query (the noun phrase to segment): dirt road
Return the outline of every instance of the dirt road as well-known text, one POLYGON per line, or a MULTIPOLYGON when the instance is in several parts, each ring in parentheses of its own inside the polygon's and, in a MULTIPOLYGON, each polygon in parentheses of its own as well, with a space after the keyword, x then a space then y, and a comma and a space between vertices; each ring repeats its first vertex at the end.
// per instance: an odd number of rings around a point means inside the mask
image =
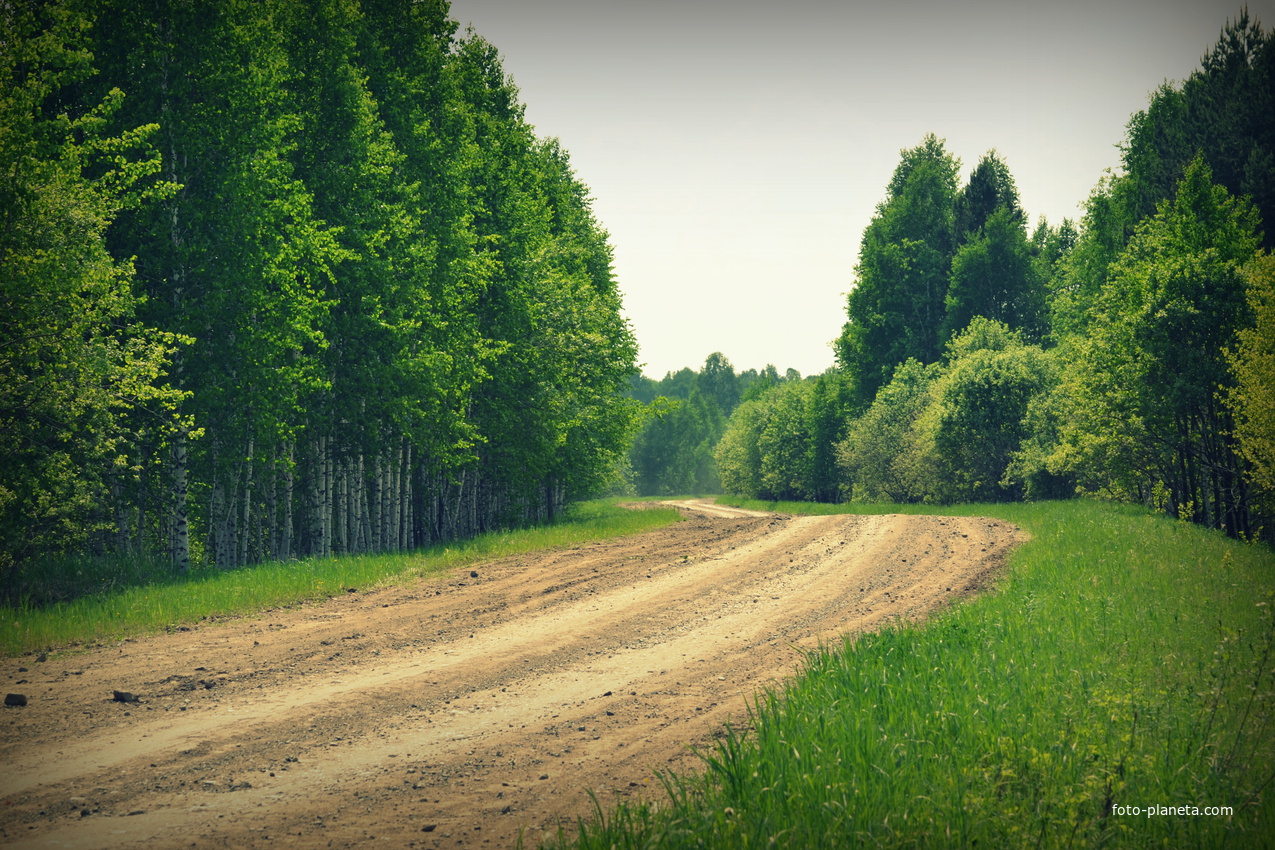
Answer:
POLYGON ((744 721, 751 696, 794 670, 801 648, 898 617, 918 617, 985 586, 1023 535, 998 520, 901 516, 797 518, 731 509, 697 501, 680 503, 688 520, 665 529, 571 549, 489 562, 431 583, 343 594, 319 605, 269 611, 252 620, 218 624, 71 653, 0 660, 6 690, 29 695, 29 705, 0 713, 0 844, 9 847, 346 847, 351 846, 510 847, 523 835, 527 847, 589 810, 588 789, 605 803, 618 797, 662 796, 653 770, 698 766, 687 745, 707 743, 726 720, 744 721), (139 702, 116 702, 113 691, 134 693, 139 702))

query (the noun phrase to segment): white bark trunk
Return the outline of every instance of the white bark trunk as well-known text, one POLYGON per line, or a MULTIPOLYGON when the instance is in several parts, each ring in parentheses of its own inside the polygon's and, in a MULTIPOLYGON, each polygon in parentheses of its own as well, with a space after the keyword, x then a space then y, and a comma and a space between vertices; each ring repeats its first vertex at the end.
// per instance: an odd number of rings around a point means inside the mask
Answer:
POLYGON ((171 509, 173 515, 172 526, 173 530, 170 551, 170 560, 179 572, 186 572, 190 565, 190 552, 188 504, 188 430, 183 424, 173 436, 171 457, 172 467, 171 509))
POLYGON ((334 460, 334 511, 335 515, 334 550, 347 555, 353 550, 350 531, 351 477, 352 463, 348 458, 343 460, 334 460))
POLYGON ((281 533, 281 545, 278 553, 280 558, 291 559, 293 550, 293 510, 294 488, 294 445, 290 440, 286 445, 286 451, 284 469, 283 519, 281 533))
POLYGON ((399 549, 406 550, 412 548, 413 538, 413 482, 415 478, 413 467, 413 453, 410 444, 404 447, 403 486, 404 496, 399 549))
POLYGON ((323 539, 323 554, 326 558, 333 553, 332 541, 333 511, 333 465, 330 439, 325 435, 322 440, 323 498, 323 512, 322 517, 323 539))
POLYGON ((391 492, 391 518, 390 539, 387 549, 393 551, 400 551, 402 547, 400 541, 401 531, 403 446, 401 442, 398 450, 393 453, 391 492))
POLYGON ((245 479, 242 512, 242 522, 239 529, 239 552, 237 560, 237 566, 242 566, 248 563, 251 533, 254 481, 254 471, 253 456, 255 448, 253 440, 250 436, 247 442, 245 460, 245 479))

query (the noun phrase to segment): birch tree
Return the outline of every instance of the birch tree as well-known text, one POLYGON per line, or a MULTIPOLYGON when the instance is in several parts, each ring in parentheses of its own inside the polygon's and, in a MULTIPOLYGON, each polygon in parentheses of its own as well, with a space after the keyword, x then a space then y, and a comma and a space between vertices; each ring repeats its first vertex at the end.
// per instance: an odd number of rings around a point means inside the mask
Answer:
POLYGON ((110 120, 121 111, 124 94, 114 87, 86 106, 73 93, 92 73, 84 16, 61 4, 13 4, 0 11, 0 175, 0 316, 0 577, 34 556, 91 547, 100 552, 128 542, 127 496, 136 492, 133 480, 155 449, 155 435, 168 436, 181 421, 173 412, 182 396, 162 379, 183 339, 138 321, 132 266, 111 257, 105 232, 121 213, 162 197, 169 189, 154 181, 161 164, 153 145, 155 124, 138 124, 115 133, 110 120))
POLYGON ((1253 324, 1241 270, 1257 252, 1256 217, 1251 206, 1212 183, 1210 168, 1198 157, 1189 167, 1172 200, 1162 203, 1156 215, 1142 223, 1092 307, 1088 335, 1069 339, 1065 382, 1073 405, 1058 458, 1077 470, 1084 485, 1165 507, 1175 515, 1238 534, 1249 531, 1249 502, 1229 412, 1218 399, 1233 383, 1223 352, 1236 346, 1238 331, 1253 324))

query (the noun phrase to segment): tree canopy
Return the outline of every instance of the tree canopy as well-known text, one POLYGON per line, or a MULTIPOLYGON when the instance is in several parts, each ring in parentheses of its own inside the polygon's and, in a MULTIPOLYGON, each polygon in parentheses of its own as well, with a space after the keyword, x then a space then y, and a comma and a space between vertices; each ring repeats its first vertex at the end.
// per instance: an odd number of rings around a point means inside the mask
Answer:
POLYGON ((887 380, 895 365, 911 358, 933 363, 941 352, 940 328, 944 315, 950 265, 956 242, 954 214, 960 162, 947 151, 944 142, 930 133, 916 148, 904 150, 882 202, 863 236, 856 273, 857 281, 847 298, 847 322, 835 346, 841 366, 855 377, 860 400, 867 403, 887 380))
POLYGON ((114 0, 61 0, 8 6, 0 16, 0 74, 4 74, 0 163, 18 179, 0 189, 4 340, 0 346, 0 408, 7 444, 0 488, 0 544, 11 567, 64 546, 99 552, 161 552, 180 567, 194 559, 227 567, 271 557, 398 549, 552 515, 567 501, 604 489, 628 448, 639 410, 623 393, 637 360, 633 333, 622 316, 608 240, 561 145, 536 137, 496 49, 474 33, 459 34, 444 2, 348 0, 136 4, 114 0))
POLYGON ((1227 25, 1196 71, 1180 85, 1164 84, 1129 122, 1119 170, 1098 180, 1081 223, 1041 221, 1029 235, 1010 167, 993 149, 959 185, 960 165, 934 133, 904 151, 861 242, 843 330, 835 345, 841 370, 840 423, 816 431, 791 427, 790 409, 805 398, 758 391, 728 424, 717 454, 726 488, 750 495, 815 493, 796 485, 835 456, 838 473, 812 497, 936 501, 1051 498, 1080 492, 1136 501, 1237 536, 1272 534, 1270 282, 1271 217, 1275 214, 1275 51, 1271 36, 1244 12, 1227 25), (791 445, 774 444, 779 428, 787 431, 791 445))

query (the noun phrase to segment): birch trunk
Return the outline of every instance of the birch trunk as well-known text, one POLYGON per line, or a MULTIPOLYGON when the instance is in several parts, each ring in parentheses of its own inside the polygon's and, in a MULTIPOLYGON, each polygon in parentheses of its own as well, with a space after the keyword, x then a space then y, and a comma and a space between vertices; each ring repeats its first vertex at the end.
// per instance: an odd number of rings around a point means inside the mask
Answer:
POLYGON ((390 539, 387 548, 392 551, 401 551, 402 547, 400 542, 401 530, 402 490, 402 472, 404 457, 403 444, 401 441, 398 450, 395 454, 392 470, 391 495, 392 493, 390 539))
POLYGON ((244 464, 245 468, 245 479, 242 512, 242 521, 239 531, 239 552, 236 566, 242 566, 248 563, 251 527, 254 480, 254 466, 253 462, 254 440, 249 436, 247 444, 244 464))
POLYGON ((412 467, 412 446, 405 443, 403 467, 403 498, 402 503, 403 509, 399 546, 400 551, 411 549, 412 529, 412 508, 413 500, 412 483, 414 479, 412 467))
POLYGON ((361 539, 362 531, 362 481, 361 477, 362 459, 361 454, 351 459, 350 504, 350 515, 349 519, 352 551, 358 553, 363 552, 361 539))
POLYGON ((290 440, 286 445, 286 452, 284 468, 283 525, 281 532, 281 545, 279 555, 285 559, 291 559, 293 550, 293 510, 294 488, 294 444, 290 440))
POLYGON ((455 539, 459 522, 461 507, 461 497, 464 486, 464 478, 463 473, 456 482, 446 481, 443 484, 442 498, 443 502, 441 512, 443 516, 443 521, 441 531, 441 540, 448 541, 455 539))
POLYGON ((388 452, 378 458, 379 489, 380 495, 380 515, 381 519, 377 547, 377 552, 386 552, 389 548, 389 542, 392 525, 392 466, 388 452))
MULTIPOLYGON (((146 510, 147 500, 144 494, 150 488, 144 488, 137 501, 135 538, 134 551, 138 553, 146 552, 146 545, 145 524, 147 520, 147 514, 146 510)), ((149 477, 149 464, 144 463, 142 471, 142 479, 145 483, 149 477)), ((144 457, 149 456, 145 452, 144 457)))
POLYGON ((392 449, 387 452, 385 466, 386 502, 386 518, 382 550, 386 552, 393 550, 396 537, 396 527, 398 495, 397 490, 397 466, 396 461, 397 451, 392 449))
POLYGON ((380 459, 379 455, 373 455, 370 462, 371 468, 369 472, 369 529, 368 552, 376 551, 380 548, 382 515, 381 507, 382 503, 381 486, 380 459))
POLYGON ((113 546, 116 552, 124 553, 129 552, 131 532, 129 526, 129 517, 132 512, 131 507, 126 505, 122 487, 119 481, 119 476, 112 474, 110 486, 110 502, 114 519, 113 546))
POLYGON ((349 460, 343 460, 335 462, 335 475, 337 475, 337 495, 335 499, 337 510, 337 533, 333 542, 333 551, 349 555, 349 460))
POLYGON ((479 475, 478 470, 466 474, 471 475, 473 479, 468 488, 469 496, 467 503, 466 518, 467 526, 463 535, 467 538, 473 536, 477 533, 478 524, 477 519, 477 502, 479 475))
POLYGON ((278 545, 278 536, 277 509, 279 482, 279 468, 277 455, 273 455, 273 459, 268 468, 270 472, 268 485, 266 489, 267 494, 266 515, 266 527, 264 531, 265 559, 272 560, 277 557, 278 545))
POLYGON ((324 557, 330 556, 333 551, 332 543, 333 509, 333 465, 331 447, 331 440, 326 435, 322 437, 323 455, 322 467, 323 471, 323 553, 324 557))
POLYGON ((189 430, 183 423, 173 436, 172 451, 172 474, 171 507, 173 515, 173 531, 169 555, 172 563, 179 572, 187 572, 190 565, 190 550, 188 504, 188 448, 189 430))
MULTIPOLYGON (((188 506, 188 429, 183 423, 173 436, 172 459, 173 466, 171 496, 172 530, 169 551, 170 560, 179 571, 184 572, 189 568, 190 552, 188 506)), ((169 300, 175 315, 182 313, 187 272, 181 261, 181 250, 183 242, 179 192, 170 199, 168 207, 168 237, 173 259, 169 300)), ((176 186, 184 182, 178 166, 184 163, 184 156, 179 158, 171 123, 165 119, 161 125, 167 129, 168 155, 165 159, 168 180, 176 186)), ((172 109, 168 59, 168 53, 161 51, 162 72, 161 77, 161 113, 167 118, 172 109)), ((174 355, 172 378, 173 387, 183 387, 183 359, 180 349, 174 355)), ((167 27, 166 40, 171 44, 171 21, 165 20, 167 27)), ((144 534, 139 521, 139 535, 144 534)))
POLYGON ((219 567, 222 566, 220 547, 220 530, 217 520, 224 498, 223 490, 219 482, 214 481, 209 500, 208 511, 207 536, 205 547, 206 551, 206 557, 219 567))
POLYGON ((316 556, 321 554, 321 528, 320 515, 322 499, 321 492, 321 478, 319 466, 319 441, 316 437, 311 440, 308 482, 308 504, 307 539, 304 551, 310 555, 316 556))
POLYGON ((360 453, 358 463, 359 532, 359 552, 366 552, 370 550, 372 521, 371 514, 371 500, 368 489, 365 460, 364 454, 360 453))
POLYGON ((235 558, 237 553, 237 538, 235 534, 237 527, 235 520, 237 513, 239 498, 238 480, 230 486, 225 508, 218 520, 221 538, 219 545, 224 561, 224 568, 231 569, 237 566, 235 558))

